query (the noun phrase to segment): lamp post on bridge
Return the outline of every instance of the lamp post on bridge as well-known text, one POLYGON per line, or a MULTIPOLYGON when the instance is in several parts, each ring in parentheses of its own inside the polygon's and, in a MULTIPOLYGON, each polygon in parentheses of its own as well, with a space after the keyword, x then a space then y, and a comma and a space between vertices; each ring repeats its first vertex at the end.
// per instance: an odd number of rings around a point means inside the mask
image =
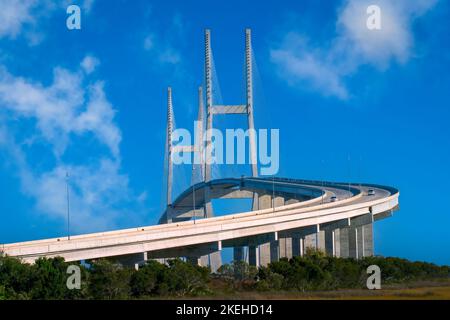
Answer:
POLYGON ((69 241, 70 239, 70 207, 69 188, 69 175, 67 171, 66 173, 65 179, 66 185, 66 191, 67 209, 67 235, 69 241))

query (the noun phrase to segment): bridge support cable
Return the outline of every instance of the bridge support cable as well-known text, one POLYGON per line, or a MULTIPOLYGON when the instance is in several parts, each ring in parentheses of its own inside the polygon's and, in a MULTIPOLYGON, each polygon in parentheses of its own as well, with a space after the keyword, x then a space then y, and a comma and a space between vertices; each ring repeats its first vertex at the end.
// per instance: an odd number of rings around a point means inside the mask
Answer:
POLYGON ((167 222, 171 222, 172 195, 173 175, 172 150, 172 144, 173 122, 173 110, 172 95, 172 91, 171 87, 168 87, 167 92, 167 118, 166 139, 167 161, 167 172, 166 199, 167 209, 166 207, 167 222))
MULTIPOLYGON (((327 198, 332 191, 318 195, 316 190, 325 190, 325 182, 312 182, 318 188, 305 188, 311 195, 301 192, 289 192, 290 185, 283 186, 284 190, 276 189, 275 182, 279 185, 283 181, 272 177, 272 187, 267 189, 258 187, 262 179, 257 180, 258 172, 256 137, 254 122, 253 69, 253 54, 250 29, 245 29, 245 104, 224 104, 221 100, 220 87, 215 69, 211 45, 211 32, 207 29, 205 35, 204 91, 199 86, 198 95, 198 101, 199 105, 196 140, 193 145, 185 146, 172 145, 172 134, 174 126, 172 95, 172 90, 168 87, 167 136, 166 146, 167 154, 167 194, 166 198, 167 206, 166 212, 167 222, 171 222, 173 217, 179 215, 178 222, 194 218, 194 223, 200 211, 206 219, 214 216, 212 198, 220 198, 227 199, 248 197, 248 194, 252 195, 252 211, 272 208, 274 214, 277 207, 296 203, 321 196, 320 203, 324 206, 327 198), (213 131, 216 118, 227 115, 245 115, 247 120, 249 148, 248 153, 252 178, 246 178, 245 183, 253 186, 245 188, 243 184, 227 187, 222 190, 213 186, 216 179, 214 175, 216 155, 213 137, 213 131), (191 173, 192 194, 187 197, 177 201, 174 208, 172 203, 174 171, 172 160, 173 152, 188 152, 201 161, 194 161, 191 173), (206 105, 206 114, 204 115, 203 101, 206 105), (204 183, 199 187, 195 187, 196 183, 204 183)), ((300 236, 283 236, 265 243, 240 245, 235 247, 234 259, 253 261, 259 264, 264 264, 280 257, 291 257, 297 252, 302 255, 308 246, 324 250, 335 256, 341 251, 357 257, 368 254, 373 248, 371 224, 366 226, 348 227, 342 229, 322 230, 300 236), (349 238, 344 245, 340 243, 345 237, 349 238)), ((201 263, 209 265, 213 271, 221 262, 220 250, 198 258, 201 263)), ((348 182, 348 192, 354 194, 354 187, 348 182)))
MULTIPOLYGON (((212 178, 213 146, 211 132, 214 127, 214 115, 245 114, 247 117, 247 123, 249 131, 249 155, 253 177, 257 177, 258 173, 256 147, 256 141, 253 110, 253 91, 252 66, 251 29, 245 29, 245 53, 246 75, 246 105, 214 105, 213 96, 214 91, 213 87, 214 83, 214 69, 211 45, 211 34, 209 28, 205 32, 205 76, 206 98, 206 108, 207 112, 206 119, 206 135, 205 158, 205 182, 208 183, 212 178)), ((213 216, 213 209, 211 201, 210 188, 205 188, 205 213, 207 217, 213 216)), ((252 209, 257 209, 258 197, 254 193, 252 209)), ((240 255, 241 249, 237 248, 236 256, 240 255)))

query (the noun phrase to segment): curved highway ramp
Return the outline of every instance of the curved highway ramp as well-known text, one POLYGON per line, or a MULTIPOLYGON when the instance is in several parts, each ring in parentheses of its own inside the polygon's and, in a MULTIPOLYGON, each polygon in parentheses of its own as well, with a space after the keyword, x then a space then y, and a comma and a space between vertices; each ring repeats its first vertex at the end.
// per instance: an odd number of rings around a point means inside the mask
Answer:
POLYGON ((296 255, 303 255, 308 247, 318 248, 334 256, 359 258, 365 256, 373 255, 373 222, 390 216, 398 207, 399 190, 391 187, 378 185, 342 183, 276 178, 243 178, 218 179, 194 185, 179 196, 161 217, 159 225, 80 235, 67 238, 56 238, 0 245, 0 250, 8 255, 18 257, 27 262, 32 262, 41 257, 62 257, 67 261, 76 261, 103 258, 114 259, 125 265, 138 265, 149 259, 163 259, 182 257, 202 265, 209 265, 214 272, 221 265, 220 252, 225 247, 234 247, 234 260, 245 260, 254 265, 263 265, 283 257, 289 258, 296 255), (212 198, 253 198, 253 210, 219 217, 206 217, 204 208, 212 198))

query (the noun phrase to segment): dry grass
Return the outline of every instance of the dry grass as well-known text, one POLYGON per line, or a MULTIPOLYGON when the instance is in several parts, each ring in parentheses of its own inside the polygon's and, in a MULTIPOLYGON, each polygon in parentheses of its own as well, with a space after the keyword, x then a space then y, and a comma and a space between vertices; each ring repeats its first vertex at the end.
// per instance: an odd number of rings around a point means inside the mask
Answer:
POLYGON ((319 300, 323 299, 340 300, 409 300, 413 299, 428 300, 450 300, 450 280, 418 282, 398 285, 382 286, 382 290, 353 289, 329 291, 305 292, 286 291, 278 292, 237 291, 233 292, 224 292, 210 296, 199 298, 202 299, 229 299, 233 300, 237 299, 262 300, 272 300, 276 299, 287 300, 319 300))

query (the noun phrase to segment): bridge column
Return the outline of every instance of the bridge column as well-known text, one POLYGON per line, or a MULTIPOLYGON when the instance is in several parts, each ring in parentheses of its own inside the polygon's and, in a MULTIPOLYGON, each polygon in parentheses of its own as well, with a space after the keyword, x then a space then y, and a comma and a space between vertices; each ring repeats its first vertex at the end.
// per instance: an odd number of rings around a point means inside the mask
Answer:
POLYGON ((339 230, 339 235, 340 245, 339 256, 345 258, 351 257, 357 259, 360 257, 360 252, 361 248, 357 240, 361 237, 357 234, 361 232, 358 229, 358 227, 352 226, 349 227, 343 228, 339 230))
POLYGON ((328 255, 333 256, 340 256, 341 248, 341 241, 340 236, 341 238, 340 228, 345 228, 350 226, 350 219, 343 219, 339 220, 322 224, 320 225, 320 229, 325 232, 325 250, 328 255))
MULTIPOLYGON (((292 237, 280 235, 278 241, 279 250, 278 248, 279 259, 280 258, 284 257, 289 259, 293 257, 293 246, 296 246, 293 242, 293 238, 292 237)), ((285 198, 281 196, 276 195, 273 201, 273 204, 275 208, 285 205, 285 198)), ((298 249, 298 246, 295 248, 298 249)))
POLYGON ((351 229, 349 236, 350 256, 358 259, 367 256, 373 255, 373 215, 370 213, 351 218, 351 229))
MULTIPOLYGON (((259 258, 261 266, 265 266, 273 261, 278 261, 279 254, 278 252, 279 250, 278 245, 279 247, 278 239, 275 239, 268 242, 259 245, 259 258)), ((260 210, 272 208, 273 203, 272 202, 272 194, 259 194, 258 206, 260 210)))
POLYGON ((233 250, 233 260, 236 261, 243 261, 248 262, 248 258, 246 255, 246 250, 247 248, 243 246, 239 246, 241 247, 234 247, 233 250))
POLYGON ((361 229, 361 227, 352 226, 341 230, 341 257, 350 257, 355 259, 359 259, 362 255, 361 229))
POLYGON ((307 235, 304 238, 304 255, 308 249, 311 248, 315 249, 316 247, 316 233, 311 234, 307 235))
POLYGON ((316 249, 324 252, 326 251, 326 247, 325 240, 326 239, 325 235, 325 231, 321 230, 320 231, 316 233, 316 249))
POLYGON ((209 267, 209 255, 205 255, 199 256, 194 255, 192 256, 187 256, 186 259, 189 262, 194 265, 197 265, 203 267, 209 267))
POLYGON ((201 265, 200 259, 197 257, 186 257, 187 262, 188 262, 195 266, 200 265, 201 265))
POLYGON ((340 233, 340 229, 335 229, 334 232, 334 240, 335 238, 334 247, 335 252, 334 256, 337 257, 341 257, 341 248, 340 233))
POLYGON ((365 256, 369 256, 373 255, 373 217, 370 213, 351 218, 349 221, 349 226, 337 229, 335 232, 335 238, 338 244, 335 249, 336 256, 345 258, 350 257, 357 259, 365 256))
MULTIPOLYGON (((206 266, 209 265, 212 272, 215 272, 222 264, 222 259, 220 250, 201 257, 202 265, 202 266, 206 266), (206 265, 203 263, 207 263, 206 265)), ((211 191, 209 187, 206 187, 204 197, 205 195, 205 208, 204 206, 205 216, 208 218, 213 217, 213 209, 210 194, 211 191)))
POLYGON ((180 247, 163 249, 159 250, 151 251, 147 253, 148 257, 152 259, 157 259, 165 261, 168 259, 174 259, 178 257, 182 257, 193 264, 205 267, 209 266, 212 272, 216 272, 220 265, 214 264, 214 260, 211 261, 210 256, 214 254, 220 254, 222 247, 222 241, 214 241, 216 242, 205 243, 196 245, 184 246, 180 247))
POLYGON ((250 245, 249 248, 249 264, 253 266, 259 267, 260 266, 259 261, 259 246, 255 245, 250 245))
POLYGON ((279 257, 282 258, 286 258, 291 259, 293 256, 293 238, 289 237, 284 237, 279 239, 279 257))
POLYGON ((325 251, 325 233, 322 229, 321 231, 318 225, 313 227, 316 229, 316 232, 309 234, 305 235, 304 238, 304 250, 303 254, 306 253, 307 249, 310 248, 318 250, 325 251))
POLYGON ((373 224, 371 223, 365 225, 352 227, 351 235, 350 240, 350 246, 351 250, 349 255, 357 259, 364 257, 371 256, 373 255, 373 224))
POLYGON ((252 236, 242 240, 248 244, 248 261, 250 265, 257 266, 265 266, 271 262, 278 260, 279 255, 278 250, 278 232, 272 232, 268 233, 252 236))
POLYGON ((199 257, 195 257, 197 260, 198 265, 204 267, 208 267, 209 265, 209 255, 203 255, 199 257))
POLYGON ((267 242, 269 243, 266 243, 259 245, 258 249, 259 251, 259 265, 263 266, 267 266, 267 264, 271 262, 271 242, 267 242))
POLYGON ((284 197, 276 195, 275 196, 273 202, 273 204, 275 207, 276 208, 284 205, 285 203, 285 201, 284 197))
POLYGON ((373 223, 372 223, 362 226, 362 237, 363 247, 362 252, 364 257, 368 256, 372 256, 374 255, 374 251, 373 230, 373 223))
POLYGON ((272 207, 272 198, 271 194, 261 194, 263 195, 259 195, 258 204, 258 206, 259 210, 266 209, 268 209, 272 207))
POLYGON ((358 235, 358 231, 359 231, 357 227, 351 226, 349 229, 348 239, 349 243, 349 257, 357 259, 359 258, 360 254, 359 252, 360 248, 358 244, 358 240, 359 236, 358 235))
POLYGON ((125 255, 114 257, 109 258, 125 267, 132 267, 136 269, 137 270, 139 269, 139 265, 145 263, 148 259, 147 252, 144 252, 140 253, 125 255))
POLYGON ((292 256, 303 256, 304 252, 304 239, 298 235, 296 236, 291 237, 292 251, 292 256))
POLYGON ((279 247, 278 240, 274 240, 269 242, 259 245, 259 258, 260 262, 258 263, 262 266, 266 266, 270 263, 273 262, 278 261, 279 257, 279 251, 278 253, 279 247))
POLYGON ((326 229, 328 230, 325 230, 325 253, 326 251, 327 255, 334 256, 336 255, 336 251, 335 244, 336 243, 335 236, 335 230, 330 229, 326 229))
POLYGON ((211 272, 215 272, 219 269, 222 264, 221 251, 217 251, 212 253, 209 255, 209 266, 211 270, 211 272))
POLYGON ((320 231, 317 225, 303 227, 295 229, 281 231, 279 232, 280 246, 280 257, 282 253, 286 254, 284 256, 288 258, 295 256, 303 256, 305 253, 308 247, 316 248, 318 246, 324 246, 324 234, 319 232, 319 238, 316 234, 320 231), (283 245, 283 241, 280 239, 286 239, 284 244, 286 249, 284 252, 283 245))
POLYGON ((349 237, 350 231, 350 227, 346 227, 339 229, 339 242, 340 246, 339 247, 339 257, 346 258, 350 257, 350 241, 349 237))
POLYGON ((292 198, 285 201, 286 206, 287 205, 294 204, 299 202, 299 200, 292 198))

